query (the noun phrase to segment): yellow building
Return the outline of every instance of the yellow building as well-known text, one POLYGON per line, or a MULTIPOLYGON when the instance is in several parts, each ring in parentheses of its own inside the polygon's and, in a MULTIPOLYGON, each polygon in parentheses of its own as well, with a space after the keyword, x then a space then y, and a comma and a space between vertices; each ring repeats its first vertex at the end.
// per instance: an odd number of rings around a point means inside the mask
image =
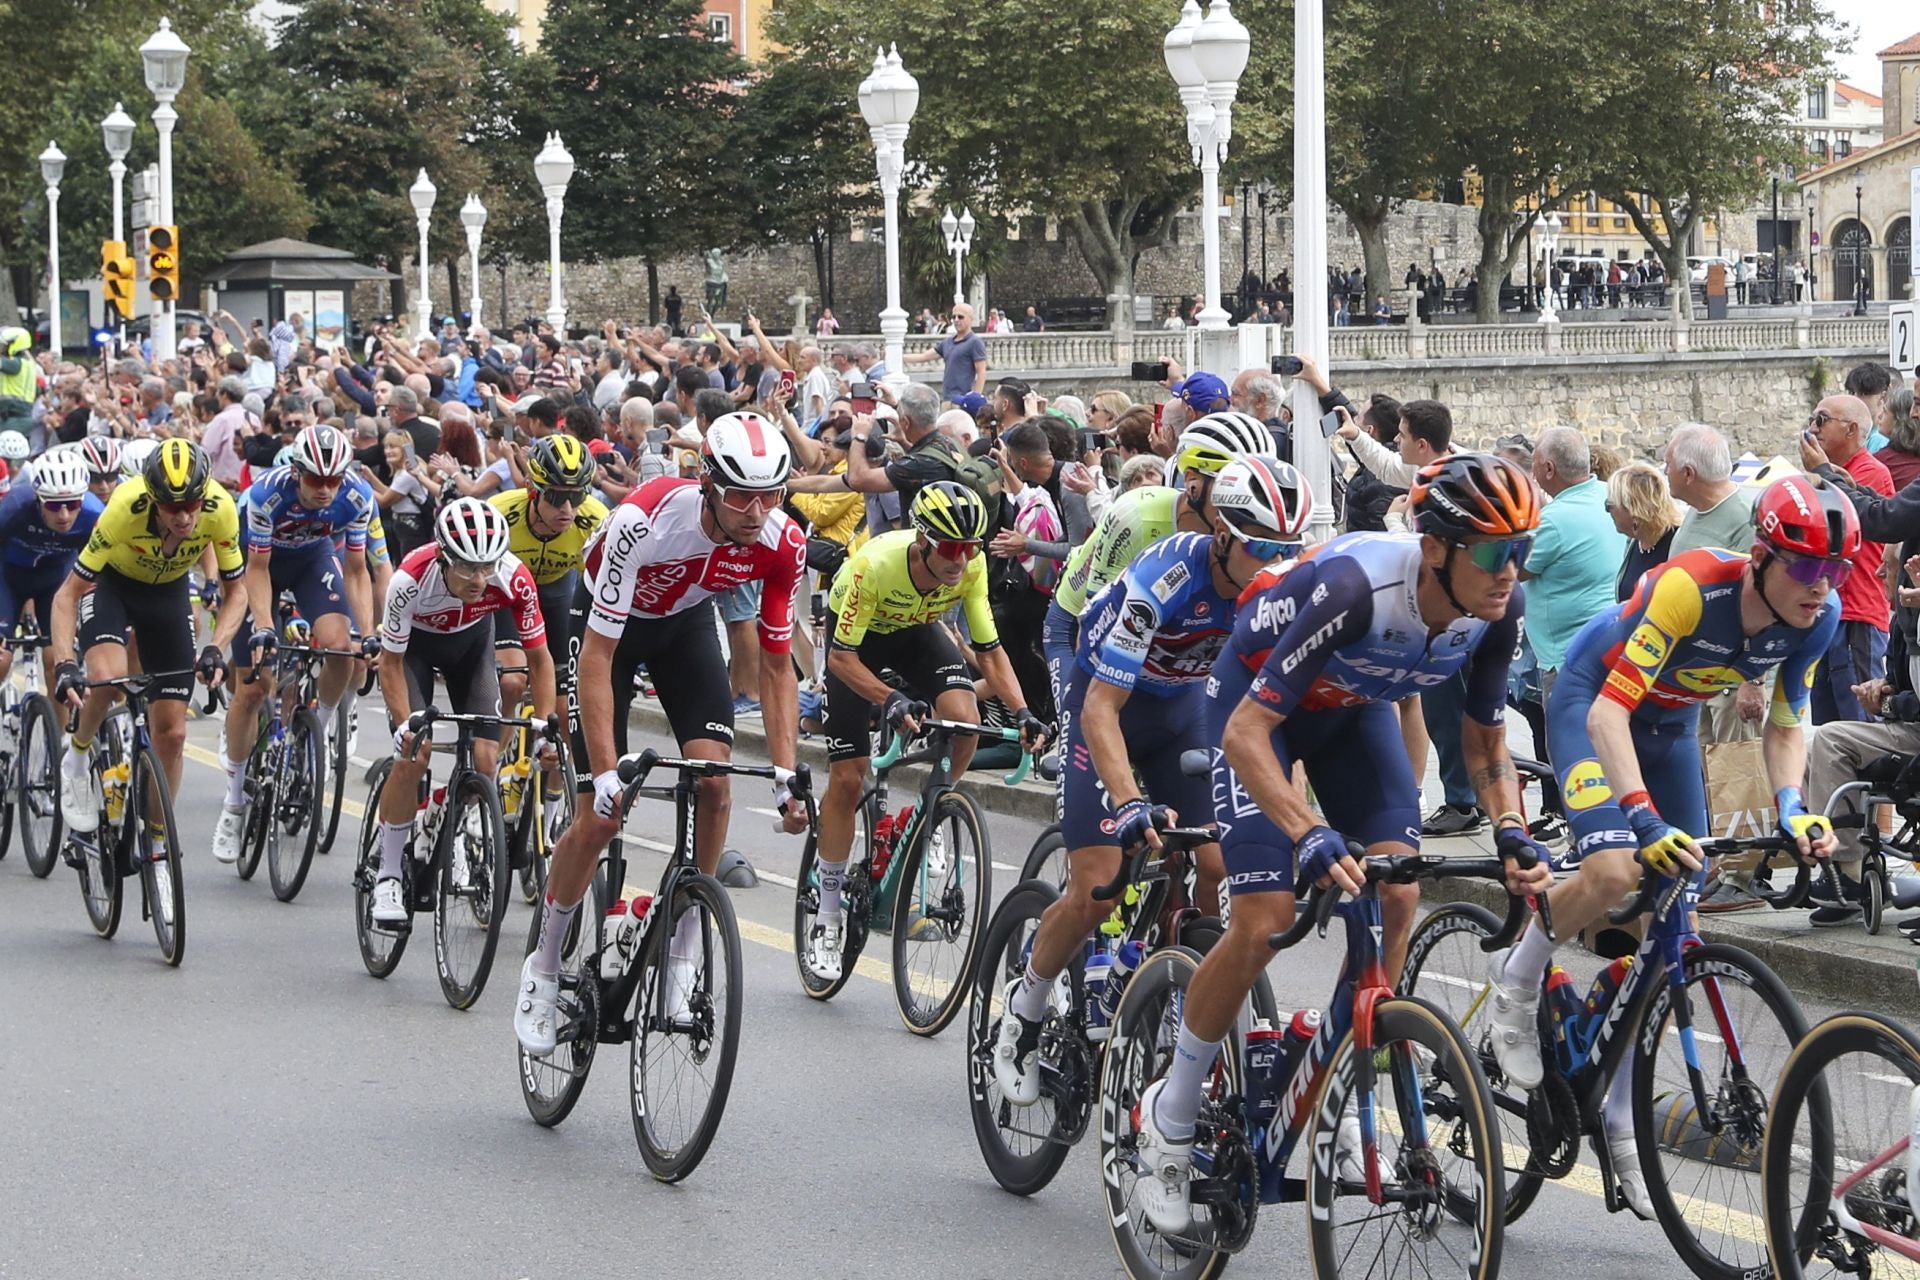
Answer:
MULTIPOLYGON (((731 44, 740 55, 749 61, 758 61, 766 56, 765 24, 776 0, 706 0, 704 10, 707 27, 715 39, 731 44)), ((488 0, 496 11, 515 18, 518 24, 518 38, 523 47, 537 47, 549 0, 488 0)))

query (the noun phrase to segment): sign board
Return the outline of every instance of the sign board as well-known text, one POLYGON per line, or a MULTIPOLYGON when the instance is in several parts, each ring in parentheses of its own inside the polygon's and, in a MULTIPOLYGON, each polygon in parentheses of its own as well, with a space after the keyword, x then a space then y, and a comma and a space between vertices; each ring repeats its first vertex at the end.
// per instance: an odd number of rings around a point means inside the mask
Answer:
POLYGON ((1904 374, 1913 374, 1916 369, 1916 345, 1920 345, 1920 335, 1916 331, 1916 304, 1909 302, 1892 305, 1889 309, 1889 365, 1904 374))

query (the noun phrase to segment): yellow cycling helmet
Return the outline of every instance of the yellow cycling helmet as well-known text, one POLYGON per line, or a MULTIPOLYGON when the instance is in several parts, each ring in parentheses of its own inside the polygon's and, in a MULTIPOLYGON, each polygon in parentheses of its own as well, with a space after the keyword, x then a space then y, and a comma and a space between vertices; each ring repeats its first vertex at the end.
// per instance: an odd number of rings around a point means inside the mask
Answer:
POLYGON ((199 501, 204 497, 210 476, 210 461, 199 444, 183 439, 175 438, 164 441, 148 458, 142 471, 149 494, 158 502, 176 505, 199 501))
POLYGON ((951 480, 933 482, 922 487, 914 497, 909 510, 909 521, 914 528, 935 541, 978 541, 984 538, 988 522, 986 506, 973 488, 951 480))
POLYGON ((539 491, 549 488, 582 489, 592 484, 598 465, 577 437, 557 432, 537 441, 528 455, 527 469, 532 486, 539 491))
POLYGON ((1190 424, 1177 439, 1175 457, 1177 472, 1198 471, 1208 475, 1216 475, 1231 462, 1248 455, 1276 455, 1276 448, 1271 432, 1262 422, 1248 414, 1229 410, 1206 415, 1190 424))

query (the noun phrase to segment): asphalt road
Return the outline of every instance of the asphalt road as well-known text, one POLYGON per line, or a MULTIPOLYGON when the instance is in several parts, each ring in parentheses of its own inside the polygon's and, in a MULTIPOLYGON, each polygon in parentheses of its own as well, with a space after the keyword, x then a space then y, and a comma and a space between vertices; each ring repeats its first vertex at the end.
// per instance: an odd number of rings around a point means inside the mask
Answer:
MULTIPOLYGON (((368 977, 355 950, 349 876, 354 817, 292 906, 273 901, 264 872, 245 884, 208 853, 218 793, 210 727, 196 723, 180 813, 188 855, 189 953, 181 970, 165 968, 133 898, 116 941, 95 939, 64 865, 46 882, 32 880, 16 845, 0 867, 0 1277, 227 1276, 535 1277, 656 1275, 713 1277, 1117 1275, 1090 1136, 1047 1191, 1023 1201, 995 1186, 978 1153, 966 1103, 963 1023, 930 1043, 902 1029, 889 983, 861 975, 826 1006, 801 995, 790 948, 791 888, 800 841, 774 834, 757 784, 740 786, 733 838, 765 874, 760 887, 733 895, 745 937, 746 1024, 732 1098, 714 1148, 687 1184, 663 1187, 646 1175, 628 1119, 625 1052, 604 1051, 575 1114, 552 1132, 529 1120, 519 1095, 509 1001, 531 909, 515 902, 489 988, 471 1012, 450 1011, 440 995, 423 935, 388 981, 368 977)), ((1681 1273, 1657 1226, 1604 1213, 1592 1174, 1553 1185, 1507 1239, 1508 1277, 1668 1277, 1681 1273)), ((1270 1206, 1235 1273, 1306 1276, 1303 1206, 1270 1206)), ((1277 959, 1271 975, 1281 1006, 1323 1003, 1339 959, 1334 943, 1314 941, 1277 959)), ((1029 824, 992 817, 996 891, 1005 892, 1036 831, 1029 824)), ((636 815, 639 831, 665 832, 671 815, 657 808, 636 815)), ((650 886, 660 863, 652 856, 629 879, 650 886)))

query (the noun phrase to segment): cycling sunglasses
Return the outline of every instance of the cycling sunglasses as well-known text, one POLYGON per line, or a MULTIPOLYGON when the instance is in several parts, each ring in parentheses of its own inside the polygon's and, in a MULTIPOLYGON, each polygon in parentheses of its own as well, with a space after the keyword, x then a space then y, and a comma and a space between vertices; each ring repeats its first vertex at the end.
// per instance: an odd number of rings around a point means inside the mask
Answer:
POLYGON ((170 503, 156 500, 155 506, 163 515, 174 516, 188 514, 198 514, 205 505, 203 499, 179 503, 170 503))
POLYGON ((1509 563, 1518 569, 1524 569, 1533 544, 1533 538, 1529 536, 1472 543, 1457 543, 1467 554, 1476 567, 1487 573, 1500 573, 1509 563))
POLYGON ((302 471, 299 476, 301 482, 313 488, 321 490, 334 490, 340 488, 345 480, 343 476, 321 476, 302 471))
POLYGON ((1250 554, 1264 563, 1280 558, 1290 549, 1296 549, 1298 544, 1277 539, 1253 538, 1228 522, 1226 526, 1229 533, 1246 548, 1250 554))
POLYGON ((981 548, 983 544, 980 540, 950 540, 941 539, 933 541, 931 545, 934 553, 949 561, 969 561, 981 548))
POLYGON ((82 508, 83 502, 79 499, 64 499, 60 500, 48 499, 40 499, 40 506, 45 510, 51 512, 76 512, 82 508))
POLYGON ((498 570, 500 562, 496 561, 480 563, 469 562, 452 556, 445 556, 446 571, 470 581, 492 577, 498 570))
POLYGON ((1824 580, 1830 588, 1837 589, 1849 578, 1854 567, 1851 561, 1793 556, 1776 553, 1776 557, 1781 562, 1790 578, 1799 585, 1812 587, 1824 580))
POLYGON ((751 490, 735 488, 724 488, 720 490, 722 503, 730 509, 739 512, 745 512, 757 509, 768 510, 778 507, 784 500, 786 491, 782 488, 766 490, 751 490))
POLYGON ((555 488, 551 487, 540 491, 541 498, 553 506, 568 505, 578 507, 586 498, 587 490, 578 488, 555 488))

